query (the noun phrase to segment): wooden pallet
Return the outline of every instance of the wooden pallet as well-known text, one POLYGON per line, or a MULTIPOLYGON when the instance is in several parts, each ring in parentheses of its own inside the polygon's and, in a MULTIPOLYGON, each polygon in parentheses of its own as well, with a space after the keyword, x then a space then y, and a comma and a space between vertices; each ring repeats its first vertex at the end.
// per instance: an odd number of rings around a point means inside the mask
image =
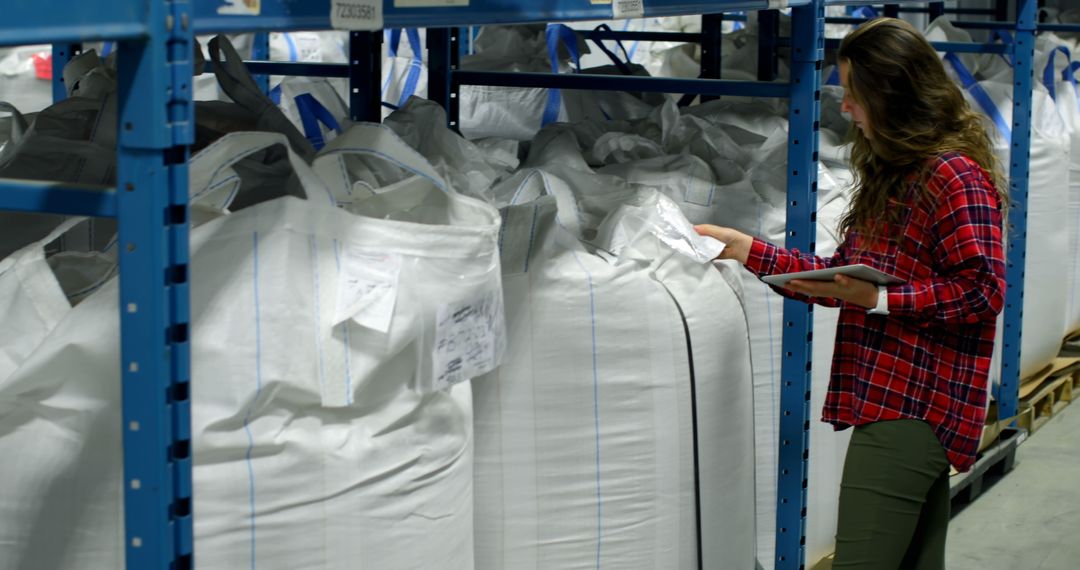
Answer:
POLYGON ((1072 357, 1080 356, 1080 331, 1075 331, 1065 337, 1060 354, 1060 356, 1074 356, 1072 357))
POLYGON ((1016 449, 1026 432, 1012 428, 1005 428, 1002 432, 999 440, 986 450, 980 454, 974 466, 966 473, 958 474, 954 471, 950 479, 950 496, 954 504, 968 503, 975 500, 989 484, 1011 471, 1015 463, 1016 449))
POLYGON ((1052 377, 1042 381, 1034 392, 1023 398, 1020 402, 1017 424, 1033 434, 1064 409, 1073 399, 1074 374, 1070 371, 1052 377))

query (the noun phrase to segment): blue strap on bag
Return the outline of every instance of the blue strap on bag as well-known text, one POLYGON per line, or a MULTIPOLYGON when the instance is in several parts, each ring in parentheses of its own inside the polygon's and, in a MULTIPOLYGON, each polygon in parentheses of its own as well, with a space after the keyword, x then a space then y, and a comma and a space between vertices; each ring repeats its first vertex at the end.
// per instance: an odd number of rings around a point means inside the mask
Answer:
POLYGON ((305 136, 318 151, 325 146, 326 142, 319 124, 321 123, 333 131, 340 134, 342 130, 339 124, 330 111, 309 93, 303 93, 294 98, 305 136))
POLYGON ((1066 66, 1062 73, 1062 79, 1071 83, 1075 90, 1077 86, 1077 82, 1074 75, 1070 73, 1071 59, 1071 52, 1064 46, 1057 46, 1049 53, 1047 63, 1044 69, 1042 81, 1044 85, 1047 89, 1052 100, 1057 101, 1056 90, 1055 63, 1057 54, 1062 54, 1066 59, 1066 66))
POLYGON ((1011 140, 1011 128, 990 96, 981 86, 955 53, 950 52, 945 55, 945 60, 951 64, 961 82, 963 88, 969 92, 987 115, 992 119, 1002 136, 1007 140, 1011 140))
POLYGON ((1076 78, 1076 71, 1080 69, 1080 61, 1073 61, 1063 72, 1063 76, 1072 84, 1077 96, 1077 101, 1078 111, 1080 111, 1080 87, 1076 78))
MULTIPOLYGON (((549 24, 545 33, 548 52, 551 63, 552 72, 558 74, 560 71, 558 50, 560 42, 565 46, 574 62, 576 69, 580 72, 580 54, 578 48, 576 32, 564 24, 549 24)), ((543 114, 542 127, 557 121, 561 105, 561 92, 556 89, 549 89, 548 100, 543 114)))
POLYGON ((833 66, 832 70, 825 82, 826 85, 831 85, 836 86, 840 85, 839 71, 839 66, 833 66))
POLYGON ((422 55, 421 44, 418 30, 414 28, 406 29, 407 38, 413 54, 410 64, 405 84, 398 102, 398 107, 404 106, 408 99, 414 95, 418 85, 422 69, 422 55))

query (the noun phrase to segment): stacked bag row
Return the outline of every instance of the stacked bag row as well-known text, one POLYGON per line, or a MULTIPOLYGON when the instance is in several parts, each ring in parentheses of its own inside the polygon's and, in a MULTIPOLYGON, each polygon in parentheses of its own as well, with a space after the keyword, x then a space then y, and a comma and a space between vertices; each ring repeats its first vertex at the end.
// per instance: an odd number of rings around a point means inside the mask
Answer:
MULTIPOLYGON (((1025 290, 1039 293, 1024 295, 1020 372, 1021 379, 1034 376, 1056 358, 1065 335, 1080 328, 1080 260, 1076 254, 1080 249, 1080 128, 1080 109, 1076 82, 1072 54, 1063 40, 1045 32, 1037 38, 1032 98, 1031 143, 1027 213, 1027 252, 1024 271, 1025 290)), ((1013 69, 1007 56, 984 54, 944 54, 946 69, 953 73, 973 108, 985 114, 998 159, 1007 177, 1010 158, 1013 99, 1013 69)), ((971 41, 970 35, 939 18, 926 31, 928 39, 940 41, 971 41)), ((1007 33, 998 33, 1003 41, 1012 41, 1007 33)), ((999 346, 1003 328, 999 325, 999 346)), ((991 377, 997 378, 996 368, 991 377)))
MULTIPOLYGON (((205 568, 504 568, 531 561, 556 567, 715 568, 753 567, 753 435, 749 341, 738 272, 710 265, 718 245, 697 236, 676 203, 652 187, 553 163, 520 164, 516 146, 493 144, 502 154, 456 138, 435 106, 415 101, 382 125, 351 124, 318 151, 248 77, 234 48, 223 38, 210 42, 211 67, 227 100, 196 105, 197 139, 190 164, 192 365, 195 558, 205 568)), ((0 267, 0 287, 20 300, 0 322, 4 368, 0 380, 0 449, 13 462, 0 502, 0 568, 123 568, 123 496, 116 263, 111 253, 46 255, 57 237, 86 223, 73 219, 22 242, 0 267)), ((0 155, 0 175, 115 183, 115 153, 105 141, 115 136, 115 71, 91 54, 70 98, 33 118, 0 155), (75 160, 43 159, 50 142, 91 149, 75 160)))

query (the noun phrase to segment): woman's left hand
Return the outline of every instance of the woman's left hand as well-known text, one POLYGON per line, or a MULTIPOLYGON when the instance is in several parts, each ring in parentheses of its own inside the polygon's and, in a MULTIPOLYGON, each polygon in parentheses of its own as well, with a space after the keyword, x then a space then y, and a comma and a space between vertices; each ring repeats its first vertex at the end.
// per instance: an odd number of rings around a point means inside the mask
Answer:
POLYGON ((784 287, 794 292, 813 297, 834 298, 871 309, 877 306, 878 290, 874 283, 837 274, 832 281, 796 280, 789 281, 784 287))

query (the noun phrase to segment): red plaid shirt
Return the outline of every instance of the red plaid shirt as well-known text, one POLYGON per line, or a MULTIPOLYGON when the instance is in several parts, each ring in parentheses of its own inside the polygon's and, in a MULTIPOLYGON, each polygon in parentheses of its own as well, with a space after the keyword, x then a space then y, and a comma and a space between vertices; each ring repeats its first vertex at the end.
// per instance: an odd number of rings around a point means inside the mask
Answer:
POLYGON ((1003 307, 1005 286, 1000 203, 990 178, 977 164, 965 156, 953 153, 938 157, 928 186, 937 200, 929 206, 895 204, 905 209, 905 221, 888 231, 889 241, 859 250, 856 246, 858 238, 853 231, 830 259, 788 250, 755 239, 745 267, 759 276, 863 263, 904 279, 905 283, 888 287, 888 315, 868 314, 866 308, 831 298, 809 298, 778 289, 786 296, 840 309, 829 390, 824 405, 823 420, 839 430, 880 420, 919 419, 929 423, 941 442, 952 465, 965 472, 974 464, 985 418, 988 374, 996 329, 996 317, 1003 307))

